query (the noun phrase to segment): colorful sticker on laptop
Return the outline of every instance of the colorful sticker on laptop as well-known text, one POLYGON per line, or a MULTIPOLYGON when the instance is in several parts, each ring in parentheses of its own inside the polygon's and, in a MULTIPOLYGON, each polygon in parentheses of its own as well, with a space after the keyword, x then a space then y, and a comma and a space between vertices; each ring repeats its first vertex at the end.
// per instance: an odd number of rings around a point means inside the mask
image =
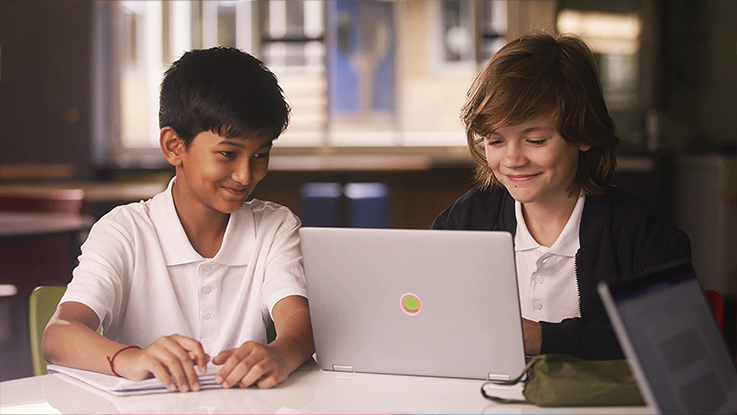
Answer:
POLYGON ((421 310, 421 302, 418 296, 414 294, 410 293, 406 293, 401 297, 400 302, 400 306, 403 312, 409 315, 413 316, 418 314, 421 310))

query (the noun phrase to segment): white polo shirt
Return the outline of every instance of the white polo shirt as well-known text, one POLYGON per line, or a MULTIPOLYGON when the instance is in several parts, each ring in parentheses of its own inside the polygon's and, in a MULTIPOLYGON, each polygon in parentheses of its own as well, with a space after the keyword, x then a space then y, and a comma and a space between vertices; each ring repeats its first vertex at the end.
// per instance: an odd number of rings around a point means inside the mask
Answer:
POLYGON ((279 300, 292 295, 306 296, 303 267, 298 230, 301 222, 289 209, 275 203, 256 200, 245 203, 242 209, 230 215, 221 248, 214 258, 206 259, 194 250, 187 237, 176 212, 171 192, 173 179, 166 190, 149 200, 117 207, 100 219, 92 228, 79 257, 80 263, 73 273, 73 279, 61 301, 76 301, 88 306, 99 316, 105 337, 122 343, 146 347, 161 336, 177 334, 199 340, 208 354, 212 356, 250 340, 266 344, 265 328, 273 307, 279 300))
POLYGON ((548 248, 537 243, 530 233, 525 223, 520 202, 515 202, 515 210, 517 225, 515 236, 515 254, 521 310, 522 317, 534 321, 559 322, 566 318, 580 317, 578 298, 578 289, 575 273, 575 255, 580 246, 579 233, 581 218, 586 195, 581 192, 574 209, 562 232, 552 246, 548 248))

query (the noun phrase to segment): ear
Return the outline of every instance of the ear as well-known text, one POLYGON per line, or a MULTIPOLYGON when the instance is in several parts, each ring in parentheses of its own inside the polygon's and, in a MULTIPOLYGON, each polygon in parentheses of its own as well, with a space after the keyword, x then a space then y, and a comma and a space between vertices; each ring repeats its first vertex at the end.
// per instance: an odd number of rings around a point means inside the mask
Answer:
POLYGON ((584 152, 588 151, 591 147, 591 145, 589 144, 583 143, 579 145, 579 150, 583 152, 584 152))
POLYGON ((160 147, 168 163, 176 167, 182 165, 182 160, 181 156, 185 149, 183 141, 171 127, 167 126, 160 131, 160 147))

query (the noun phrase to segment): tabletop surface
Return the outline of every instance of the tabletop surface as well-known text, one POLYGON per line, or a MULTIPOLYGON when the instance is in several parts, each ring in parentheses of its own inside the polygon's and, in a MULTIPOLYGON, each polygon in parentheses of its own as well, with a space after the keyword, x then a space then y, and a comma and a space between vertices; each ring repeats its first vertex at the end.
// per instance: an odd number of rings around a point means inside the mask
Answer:
POLYGON ((17 185, 10 184, 6 185, 0 185, 0 193, 15 195, 42 195, 56 190, 71 189, 80 189, 84 191, 85 197, 85 201, 89 203, 126 202, 146 200, 166 189, 166 183, 153 183, 143 182, 139 183, 131 182, 62 182, 58 183, 41 183, 17 185))
POLYGON ((283 383, 272 389, 262 390, 256 388, 240 389, 214 389, 185 393, 165 393, 137 396, 117 397, 60 374, 56 374, 13 380, 0 383, 0 413, 168 413, 281 413, 285 414, 308 413, 567 413, 618 413, 635 414, 650 413, 646 407, 568 408, 542 408, 525 404, 500 404, 484 399, 479 391, 484 381, 474 380, 391 375, 329 372, 321 370, 313 360, 309 360, 283 383))
POLYGON ((0 236, 5 237, 26 236, 79 231, 91 227, 92 219, 83 215, 69 213, 47 212, 32 212, 0 211, 0 236))

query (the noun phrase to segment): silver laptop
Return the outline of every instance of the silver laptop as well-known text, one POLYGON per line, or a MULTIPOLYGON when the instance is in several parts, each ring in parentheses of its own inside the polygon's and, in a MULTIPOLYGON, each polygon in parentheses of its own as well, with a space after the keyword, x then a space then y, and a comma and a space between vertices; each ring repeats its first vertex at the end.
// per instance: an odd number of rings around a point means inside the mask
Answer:
POLYGON ((701 286, 690 264, 686 262, 674 264, 631 277, 621 282, 600 282, 598 290, 624 352, 636 377, 644 399, 654 413, 702 414, 715 413, 737 413, 737 372, 734 359, 730 354, 714 318, 701 286))
POLYGON ((522 374, 525 360, 512 237, 506 232, 337 228, 305 228, 300 233, 318 364, 323 370, 465 378, 508 380, 522 374))

